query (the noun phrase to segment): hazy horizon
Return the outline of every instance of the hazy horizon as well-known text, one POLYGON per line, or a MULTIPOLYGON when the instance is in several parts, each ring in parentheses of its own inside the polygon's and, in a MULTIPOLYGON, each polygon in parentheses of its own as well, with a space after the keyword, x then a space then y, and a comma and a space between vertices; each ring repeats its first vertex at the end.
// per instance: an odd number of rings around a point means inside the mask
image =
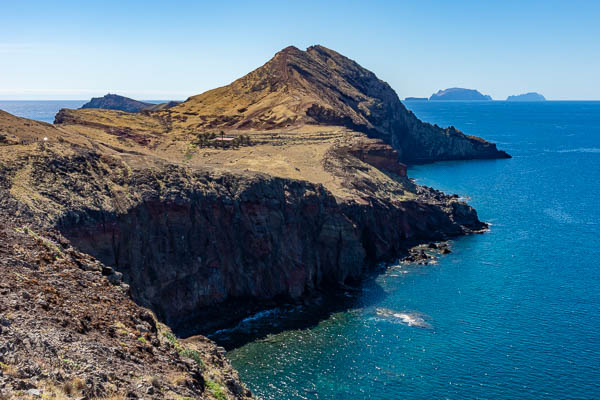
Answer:
POLYGON ((0 66, 0 100, 84 100, 111 92, 138 99, 183 99, 229 83, 264 64, 278 51, 291 44, 302 49, 314 44, 322 44, 356 61, 390 84, 400 97, 427 97, 441 89, 460 87, 478 90, 496 100, 503 100, 510 95, 537 91, 550 100, 596 100, 600 98, 600 80, 596 78, 600 65, 600 25, 600 3, 588 1, 577 1, 567 4, 559 1, 507 2, 491 5, 473 1, 441 2, 436 1, 402 4, 378 1, 365 5, 359 2, 303 3, 302 7, 274 2, 213 4, 203 5, 192 2, 165 3, 132 1, 127 3, 108 1, 101 4, 90 4, 67 1, 58 6, 40 1, 5 5, 0 20, 0 56, 4 59, 0 66))

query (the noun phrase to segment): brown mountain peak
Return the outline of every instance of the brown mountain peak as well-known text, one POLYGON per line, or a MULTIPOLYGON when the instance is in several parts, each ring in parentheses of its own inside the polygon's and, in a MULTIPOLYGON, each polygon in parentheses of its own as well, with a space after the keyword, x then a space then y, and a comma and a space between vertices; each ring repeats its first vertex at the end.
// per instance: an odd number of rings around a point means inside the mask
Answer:
POLYGON ((180 127, 200 129, 250 129, 255 130, 292 129, 306 125, 342 126, 382 139, 397 149, 403 161, 432 161, 438 159, 477 158, 492 158, 508 156, 503 152, 497 151, 494 145, 482 140, 476 140, 455 130, 449 131, 422 122, 405 108, 392 88, 373 73, 352 60, 335 51, 320 45, 313 45, 303 51, 293 46, 289 46, 278 52, 265 64, 229 85, 192 97, 182 104, 170 110, 171 114, 179 112, 185 115, 180 127))

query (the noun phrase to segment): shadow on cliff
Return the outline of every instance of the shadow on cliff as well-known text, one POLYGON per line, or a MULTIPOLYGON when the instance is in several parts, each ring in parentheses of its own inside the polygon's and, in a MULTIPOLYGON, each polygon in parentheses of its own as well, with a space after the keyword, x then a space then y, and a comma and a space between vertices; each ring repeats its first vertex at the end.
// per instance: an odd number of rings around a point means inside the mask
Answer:
POLYGON ((343 289, 331 287, 322 290, 305 299, 300 303, 273 303, 271 307, 267 307, 248 316, 232 326, 212 332, 202 331, 194 332, 194 326, 193 322, 180 326, 176 333, 181 336, 186 337, 198 334, 204 334, 229 351, 254 341, 263 339, 270 335, 279 333, 289 330, 311 329, 329 318, 334 314, 374 306, 386 299, 387 294, 375 280, 376 276, 385 269, 372 272, 364 281, 343 289))

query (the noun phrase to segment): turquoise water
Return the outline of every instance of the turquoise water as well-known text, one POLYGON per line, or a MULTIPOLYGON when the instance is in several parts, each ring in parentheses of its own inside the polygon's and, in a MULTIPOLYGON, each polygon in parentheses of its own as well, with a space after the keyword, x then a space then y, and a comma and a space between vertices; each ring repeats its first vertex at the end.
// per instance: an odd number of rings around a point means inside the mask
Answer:
MULTIPOLYGON (((259 338, 227 353, 245 381, 260 398, 271 399, 600 399, 600 255, 600 102, 507 103, 503 102, 413 102, 406 105, 422 119, 443 126, 453 125, 462 130, 494 141, 515 157, 509 160, 448 162, 410 168, 409 174, 420 183, 465 196, 478 211, 481 219, 493 223, 489 233, 460 238, 452 243, 452 254, 441 257, 437 265, 392 267, 364 285, 361 293, 345 296, 332 314, 309 308, 276 309, 245 321, 239 329, 214 336, 225 344, 244 343, 243 337, 259 338), (286 325, 298 325, 300 319, 305 327, 265 335, 286 325)), ((0 101, 0 109, 10 110, 0 101)))

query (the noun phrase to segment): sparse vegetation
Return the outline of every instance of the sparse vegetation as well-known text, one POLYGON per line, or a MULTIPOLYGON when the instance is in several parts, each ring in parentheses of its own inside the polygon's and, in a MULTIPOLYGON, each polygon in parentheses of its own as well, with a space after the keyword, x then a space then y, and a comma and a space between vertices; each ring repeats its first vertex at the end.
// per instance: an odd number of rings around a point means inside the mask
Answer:
POLYGON ((85 387, 85 383, 79 378, 74 378, 70 380, 65 382, 62 387, 62 391, 68 396, 72 396, 82 391, 85 387))
POLYGON ((204 364, 202 359, 200 355, 196 350, 188 349, 184 349, 180 352, 180 356, 189 358, 195 361, 195 362, 200 368, 204 368, 204 364))
POLYGON ((204 368, 204 364, 202 359, 199 353, 195 350, 183 347, 178 341, 176 337, 172 332, 169 331, 162 334, 167 340, 175 349, 179 354, 180 356, 184 357, 189 358, 195 361, 200 368, 204 368))
POLYGON ((227 400, 227 397, 221 385, 211 380, 207 379, 206 382, 206 387, 210 390, 217 400, 227 400))
POLYGON ((239 135, 232 138, 226 138, 225 134, 222 130, 218 135, 214 132, 200 133, 196 134, 196 139, 191 143, 194 145, 201 148, 212 146, 216 149, 219 148, 225 149, 230 148, 236 149, 242 146, 249 146, 254 145, 249 135, 239 135), (225 140, 230 139, 232 140, 225 140))
POLYGON ((1 362, 0 363, 0 371, 1 369, 3 373, 7 375, 16 375, 17 372, 15 368, 12 366, 8 364, 1 362))
POLYGON ((206 147, 210 145, 211 141, 215 139, 217 135, 213 132, 211 133, 198 133, 196 136, 196 141, 193 143, 199 147, 206 147))
POLYGON ((195 149, 192 147, 187 150, 184 156, 185 161, 190 161, 192 159, 195 152, 195 149))
POLYGON ((26 226, 22 226, 24 227, 14 229, 18 232, 27 234, 35 239, 42 244, 49 250, 56 254, 58 258, 64 258, 64 254, 56 243, 41 236, 26 226))
POLYGON ((171 345, 175 347, 175 348, 178 352, 181 351, 181 347, 176 337, 172 332, 169 331, 163 334, 163 335, 171 345))

